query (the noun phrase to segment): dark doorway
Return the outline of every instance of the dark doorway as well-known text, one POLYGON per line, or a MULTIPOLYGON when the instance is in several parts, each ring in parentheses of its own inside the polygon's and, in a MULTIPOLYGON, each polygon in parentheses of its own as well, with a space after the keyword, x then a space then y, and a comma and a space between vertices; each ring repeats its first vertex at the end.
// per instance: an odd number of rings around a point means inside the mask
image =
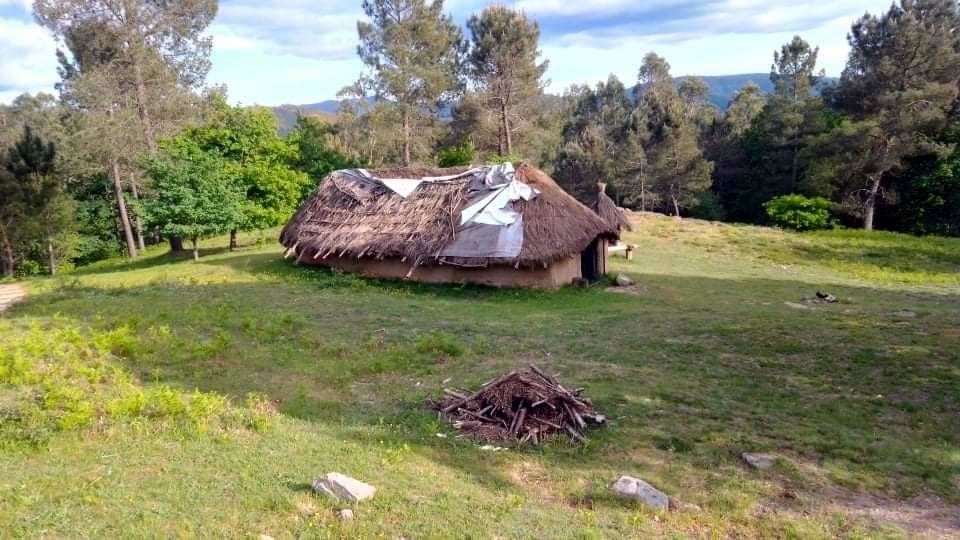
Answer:
POLYGON ((600 262, 599 251, 600 238, 595 238, 591 243, 581 254, 581 272, 582 278, 590 282, 598 281, 602 275, 601 260, 600 262))

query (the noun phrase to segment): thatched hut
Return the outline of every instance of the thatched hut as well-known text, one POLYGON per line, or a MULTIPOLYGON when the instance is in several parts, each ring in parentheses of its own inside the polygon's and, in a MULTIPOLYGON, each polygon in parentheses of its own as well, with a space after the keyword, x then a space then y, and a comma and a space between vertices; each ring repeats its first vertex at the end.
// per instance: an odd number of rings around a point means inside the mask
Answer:
POLYGON ((610 197, 606 193, 606 184, 598 183, 597 197, 592 205, 592 209, 607 223, 618 231, 628 230, 632 230, 632 226, 624 213, 610 197))
POLYGON ((418 169, 344 170, 331 173, 283 229, 280 241, 300 263, 326 266, 373 277, 404 278, 427 282, 473 283, 497 286, 559 287, 580 278, 597 280, 606 268, 606 242, 619 236, 616 228, 561 189, 546 173, 526 164, 515 169, 508 165, 467 169, 418 169))

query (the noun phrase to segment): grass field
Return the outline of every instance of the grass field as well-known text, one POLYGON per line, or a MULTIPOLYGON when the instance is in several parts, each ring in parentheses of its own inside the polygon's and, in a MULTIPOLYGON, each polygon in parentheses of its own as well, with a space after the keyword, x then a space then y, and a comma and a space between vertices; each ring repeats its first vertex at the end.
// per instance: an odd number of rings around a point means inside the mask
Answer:
POLYGON ((552 293, 370 281, 284 262, 271 233, 230 254, 211 243, 199 264, 154 251, 136 262, 110 261, 52 280, 30 282, 31 296, 0 317, 0 532, 17 537, 198 537, 573 538, 960 537, 960 240, 922 239, 890 234, 839 231, 799 234, 644 215, 627 239, 640 247, 633 262, 615 258, 613 266, 639 283, 629 294, 608 292, 604 285, 552 293), (441 382, 468 388, 530 361, 558 373, 570 385, 581 386, 611 421, 580 448, 564 443, 492 453, 458 437, 422 404, 441 393, 441 382), (343 506, 309 492, 310 480, 333 470, 376 484, 377 497, 354 506, 356 519, 340 522, 334 512, 343 506), (661 513, 612 498, 607 487, 620 473, 641 477, 673 497, 677 509, 661 513), (753 472, 739 461, 743 451, 769 451, 784 457, 772 470, 753 472), (838 304, 808 306, 802 299, 820 290, 837 295, 838 304))

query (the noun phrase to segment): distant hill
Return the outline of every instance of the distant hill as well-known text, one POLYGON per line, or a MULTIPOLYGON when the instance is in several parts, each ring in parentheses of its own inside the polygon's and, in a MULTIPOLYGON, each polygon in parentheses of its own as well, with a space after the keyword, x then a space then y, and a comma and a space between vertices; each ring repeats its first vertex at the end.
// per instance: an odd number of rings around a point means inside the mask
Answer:
MULTIPOLYGON (((721 110, 725 110, 734 94, 749 82, 755 83, 763 92, 768 93, 774 89, 769 79, 769 73, 748 73, 742 74, 711 76, 700 76, 710 88, 709 95, 709 101, 721 110)), ((318 116, 329 121, 334 119, 340 104, 339 100, 327 100, 314 103, 299 105, 284 105, 272 108, 280 121, 280 132, 286 134, 295 124, 297 111, 309 115, 318 116)), ((449 115, 449 110, 445 110, 440 112, 442 117, 449 115)), ((836 78, 827 78, 824 82, 828 83, 836 81, 836 78)), ((675 79, 678 83, 687 77, 679 77, 675 79)))
MULTIPOLYGON (((707 84, 710 89, 708 100, 721 110, 725 110, 734 94, 748 83, 753 82, 765 93, 769 93, 773 90, 773 86, 769 78, 769 73, 753 73, 749 74, 724 75, 716 76, 700 76, 707 84)), ((688 77, 678 77, 675 81, 679 82, 688 77)))

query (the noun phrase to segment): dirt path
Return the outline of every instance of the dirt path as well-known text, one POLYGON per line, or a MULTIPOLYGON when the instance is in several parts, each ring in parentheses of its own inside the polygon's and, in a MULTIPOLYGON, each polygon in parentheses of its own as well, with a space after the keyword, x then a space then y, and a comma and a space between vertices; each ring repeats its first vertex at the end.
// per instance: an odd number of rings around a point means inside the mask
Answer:
POLYGON ((0 285, 0 314, 8 308, 25 297, 26 293, 25 289, 21 286, 17 284, 9 284, 5 285, 0 285))

